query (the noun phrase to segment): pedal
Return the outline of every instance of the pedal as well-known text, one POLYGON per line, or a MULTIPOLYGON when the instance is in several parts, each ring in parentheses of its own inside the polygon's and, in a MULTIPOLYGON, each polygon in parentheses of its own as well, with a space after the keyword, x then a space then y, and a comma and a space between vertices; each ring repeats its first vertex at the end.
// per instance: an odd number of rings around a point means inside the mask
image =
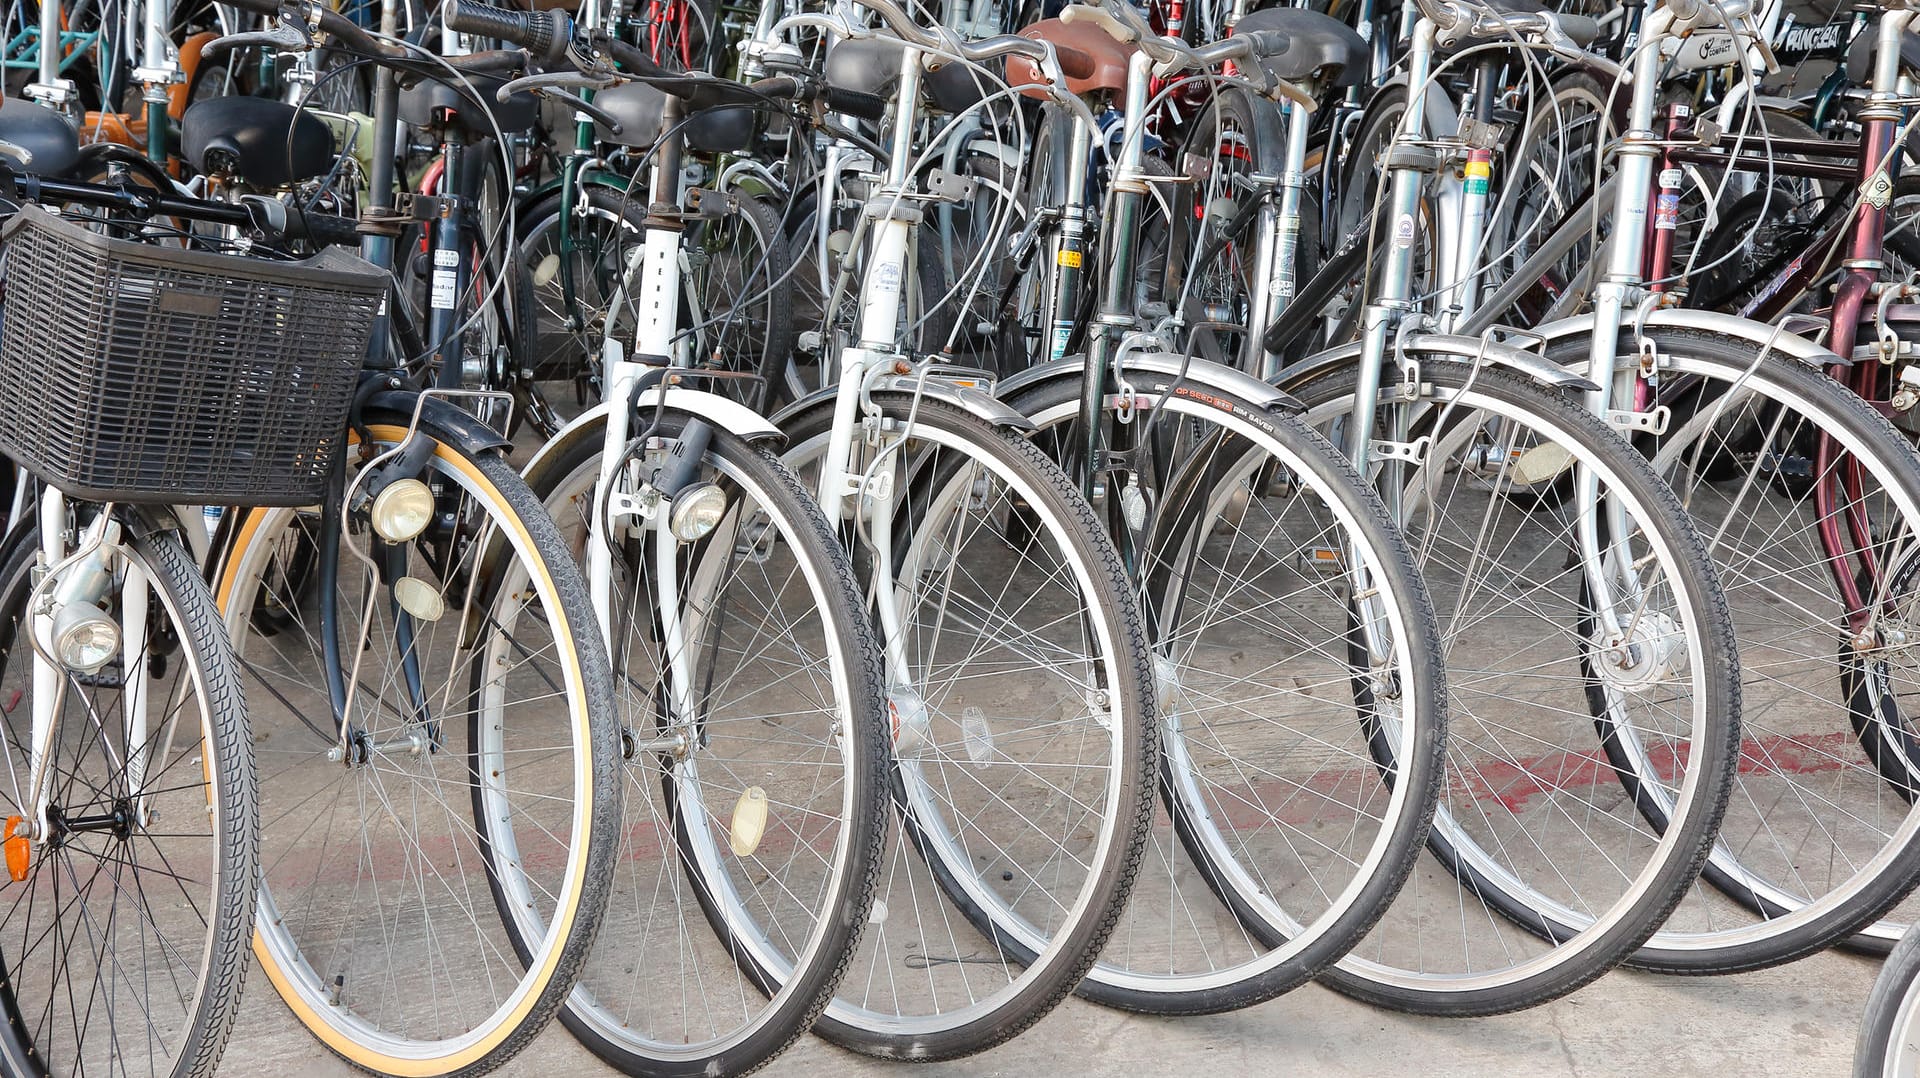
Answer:
POLYGON ((1300 571, 1331 577, 1344 575, 1346 568, 1343 554, 1339 550, 1328 547, 1313 547, 1301 549, 1295 561, 1300 571))

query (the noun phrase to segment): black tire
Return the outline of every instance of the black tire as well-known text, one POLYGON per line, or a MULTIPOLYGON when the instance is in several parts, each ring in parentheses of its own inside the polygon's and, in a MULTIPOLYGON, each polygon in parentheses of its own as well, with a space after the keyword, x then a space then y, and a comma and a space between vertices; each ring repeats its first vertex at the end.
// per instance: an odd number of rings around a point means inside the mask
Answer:
MULTIPOLYGON (((736 505, 749 496, 776 538, 755 540, 756 561, 767 560, 776 544, 793 550, 795 575, 815 574, 802 595, 846 665, 828 678, 838 689, 818 706, 852 719, 839 733, 848 754, 845 793, 814 789, 813 816, 840 813, 840 833, 829 837, 817 819, 805 837, 811 846, 830 839, 844 858, 801 915, 814 918, 804 926, 751 924, 755 936, 741 935, 741 917, 774 920, 775 900, 721 901, 739 885, 733 877, 717 888, 699 870, 711 854, 698 831, 710 825, 680 808, 674 764, 654 765, 656 753, 636 752, 628 758, 627 827, 601 943, 559 1019, 582 1044, 608 1063, 630 1074, 669 1075, 745 1074, 768 1062, 811 1027, 850 964, 871 906, 888 813, 886 720, 879 650, 843 550, 812 497, 770 453, 723 430, 712 429, 704 475, 717 475, 736 505), (706 1003, 706 1024, 679 1030, 690 1043, 672 1044, 673 1025, 659 1020, 650 998, 694 980, 706 1003), (709 926, 744 975, 744 991, 775 997, 759 1012, 721 1015, 718 1011, 741 988, 705 955, 709 926), (685 870, 686 885, 708 922, 700 925, 679 892, 656 898, 641 862, 651 860, 662 877, 685 870), (758 957, 776 937, 808 952, 804 965, 785 950, 775 955, 782 968, 758 957), (654 958, 646 947, 673 917, 683 918, 682 939, 660 943, 654 958), (650 821, 672 836, 656 847, 650 821)), ((580 487, 590 503, 604 446, 598 437, 580 437, 563 452, 544 458, 528 482, 560 521, 571 545, 587 542, 580 487)), ((615 629, 621 683, 644 688, 661 675, 638 654, 653 626, 635 624, 633 589, 653 587, 645 562, 628 560, 615 581, 611 607, 628 618, 615 629)), ((731 651, 783 671, 804 655, 829 654, 808 620, 803 627, 784 621, 776 635, 799 637, 790 656, 762 637, 707 644, 701 652, 731 651)), ((748 773, 752 758, 730 762, 718 752, 727 740, 724 702, 703 700, 703 723, 721 733, 691 754, 725 775, 748 773)), ((807 869, 742 855, 733 875, 763 876, 798 906, 807 869)), ((804 736, 798 706, 776 727, 757 717, 751 730, 790 743, 804 736)), ((636 689, 625 717, 628 730, 644 730, 657 704, 636 689)), ((750 680, 735 697, 757 701, 748 711, 767 712, 770 687, 750 680)), ((688 417, 675 413, 662 417, 661 436, 680 437, 688 417)), ((791 789, 752 773, 774 787, 773 799, 797 812, 791 789)), ((723 669, 693 677, 734 684, 742 672, 723 669)))
POLYGON ((571 255, 562 255, 557 248, 564 193, 557 190, 520 212, 515 261, 533 284, 532 344, 536 379, 570 381, 589 378, 597 368, 600 339, 592 330, 593 316, 605 310, 631 247, 641 241, 646 213, 645 200, 598 183, 583 183, 578 192, 577 215, 569 231, 571 255), (583 316, 582 325, 568 326, 563 257, 573 260, 572 280, 583 316), (591 227, 583 230, 580 221, 591 221, 591 227))
MULTIPOLYGON (((1456 488, 1469 491, 1458 509, 1464 527, 1474 528, 1475 504, 1487 504, 1479 538, 1497 544, 1484 558, 1477 546, 1465 564, 1509 585, 1470 587, 1449 559, 1458 540, 1425 525, 1411 535, 1447 636, 1450 700, 1449 777, 1429 843, 1443 870, 1418 874, 1372 936, 1321 980, 1339 991, 1391 1009, 1445 1016, 1489 1015, 1533 1006, 1575 990, 1624 960, 1657 930, 1699 877, 1726 806, 1738 758, 1740 681, 1729 615, 1711 561, 1674 495, 1641 456, 1577 403, 1503 371, 1423 354, 1419 376, 1440 401, 1411 414, 1409 439, 1440 429, 1468 455, 1490 423, 1507 438, 1522 420, 1530 445, 1551 445, 1542 459, 1568 469, 1577 452, 1589 474, 1606 478, 1607 499, 1633 518, 1632 542, 1660 566, 1656 584, 1641 580, 1675 616, 1639 622, 1668 657, 1684 632, 1686 700, 1671 707, 1691 715, 1666 728, 1646 717, 1634 721, 1642 736, 1673 747, 1671 784, 1686 791, 1686 818, 1661 830, 1642 825, 1633 807, 1602 787, 1600 738, 1571 718, 1593 707, 1589 675, 1555 675, 1596 650, 1577 618, 1589 605, 1583 563, 1558 551, 1571 524, 1532 539, 1536 527, 1551 528, 1564 500, 1511 497, 1541 480, 1513 469, 1506 442, 1492 443, 1506 463, 1426 462, 1404 493, 1453 514, 1456 488), (1556 857, 1582 857, 1601 872, 1569 899, 1559 889, 1576 887, 1556 866, 1556 857), (1561 822, 1597 824, 1607 846, 1591 835, 1549 835, 1561 822), (1482 763, 1512 777, 1488 786, 1482 763), (1461 943, 1449 942, 1442 924, 1458 923, 1461 943)), ((1288 384, 1319 428, 1349 414, 1357 391, 1357 368, 1345 364, 1288 384)), ((1651 702, 1636 715, 1669 713, 1651 702)))
POLYGON ((1913 1028, 1915 1016, 1920 1010, 1920 932, 1910 930, 1894 945, 1872 987, 1858 1033, 1853 1068, 1854 1078, 1904 1078, 1911 1073, 1911 1061, 1916 1051, 1920 1051, 1920 1031, 1913 1028), (1908 1064, 1904 1071, 1896 1066, 1896 1060, 1903 1056, 1908 1064))
MULTIPOLYGON (((52 848, 34 842, 25 885, 10 885, 1 948, 8 974, 0 994, 0 1066, 14 1076, 101 1072, 201 1078, 213 1075, 237 1017, 251 938, 259 851, 259 803, 252 742, 235 653, 207 587, 176 535, 154 531, 126 541, 151 583, 147 652, 133 665, 149 681, 178 680, 161 693, 185 720, 199 710, 198 731, 176 732, 164 717, 147 731, 169 753, 139 790, 127 789, 126 767, 111 760, 127 746, 126 736, 106 722, 71 745, 66 735, 54 744, 50 795, 62 841, 52 848), (136 793, 168 827, 162 834, 141 823, 121 824, 127 831, 66 829, 65 819, 133 813, 136 793), (71 948, 46 945, 47 939, 85 939, 93 985, 58 972, 71 948), (106 786, 85 796, 93 751, 108 758, 106 786), (172 985, 163 992, 127 994, 123 979, 172 985), (58 908, 51 925, 33 919, 49 892, 58 908), (148 1005, 152 1010, 118 1016, 139 1024, 132 1031, 115 1028, 116 1012, 148 1005), (151 895, 162 901, 139 913, 121 907, 151 895), (155 948, 179 963, 172 971, 154 968, 155 948), (49 869, 62 877, 60 890, 38 886, 49 869), (149 1045, 144 1054, 119 1050, 124 1038, 149 1045), (206 894, 191 873, 210 872, 206 894), (182 909, 197 915, 180 924, 182 909)), ((13 531, 0 564, 0 662, 14 694, 6 725, 31 720, 33 651, 25 622, 39 548, 38 529, 30 523, 13 531)), ((126 714, 95 699, 125 686, 110 675, 127 667, 123 657, 101 677, 63 673, 65 696, 102 717, 126 714)), ((8 756, 32 742, 25 729, 7 731, 8 756)), ((32 818, 34 809, 7 798, 6 814, 32 818)), ((71 736, 79 715, 68 713, 61 724, 71 736)), ((115 593, 103 605, 112 613, 125 598, 115 593)), ((11 762, 21 783, 27 782, 23 762, 11 762)))
POLYGON ((796 335, 791 280, 795 268, 778 210, 762 198, 739 192, 732 211, 717 221, 700 219, 688 230, 684 243, 704 256, 683 287, 681 334, 696 334, 695 362, 759 376, 764 392, 742 392, 720 382, 710 388, 770 409, 782 385, 796 335), (707 323, 699 328, 693 324, 691 291, 701 292, 698 303, 707 323), (734 250, 729 275, 716 276, 722 253, 734 250), (734 316, 747 304, 754 305, 743 320, 734 316), (727 315, 713 313, 724 305, 727 315))

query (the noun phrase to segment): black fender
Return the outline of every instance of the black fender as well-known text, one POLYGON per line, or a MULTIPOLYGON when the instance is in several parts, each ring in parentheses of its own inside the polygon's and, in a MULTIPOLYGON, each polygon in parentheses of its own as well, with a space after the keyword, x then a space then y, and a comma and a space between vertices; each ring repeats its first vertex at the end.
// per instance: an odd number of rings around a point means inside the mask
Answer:
POLYGON ((475 416, 459 408, 445 398, 430 396, 423 401, 420 390, 404 388, 377 390, 365 398, 363 407, 383 410, 411 418, 417 409, 422 422, 430 424, 439 432, 458 442, 462 448, 471 453, 478 454, 511 448, 511 441, 475 416))

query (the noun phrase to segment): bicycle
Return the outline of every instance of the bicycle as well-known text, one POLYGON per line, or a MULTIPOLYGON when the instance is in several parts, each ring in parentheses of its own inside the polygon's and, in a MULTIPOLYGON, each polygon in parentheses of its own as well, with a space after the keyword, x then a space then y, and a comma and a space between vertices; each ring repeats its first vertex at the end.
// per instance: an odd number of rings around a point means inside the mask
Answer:
MULTIPOLYGON (((211 579, 261 731, 263 847, 255 957, 293 1014, 331 1050, 360 1067, 391 1073, 453 1073, 491 1068, 516 1054, 562 1006, 591 947, 610 892, 620 799, 616 695, 584 581, 554 523, 504 458, 510 443, 471 413, 476 394, 443 384, 422 388, 389 349, 388 326, 375 319, 371 348, 320 497, 226 514, 211 579)), ((291 235, 306 242, 359 244, 365 227, 376 266, 391 250, 405 217, 394 213, 393 161, 377 156, 360 219, 346 220, 255 197, 213 219, 243 222, 249 209, 288 221, 291 235)), ((520 56, 431 57, 376 37, 334 12, 309 8, 307 17, 338 46, 381 66, 376 127, 391 136, 397 119, 394 70, 423 79, 521 64, 520 56)), ((256 0, 241 7, 274 18, 280 7, 256 0)), ((397 5, 388 3, 382 24, 397 25, 397 5)))
MULTIPOLYGON (((1166 176, 1145 158, 1156 71, 1169 94, 1191 97, 1195 76, 1230 61, 1258 100, 1313 100, 1339 73, 1348 31, 1333 19, 1300 10, 1247 14, 1226 40, 1194 50, 1081 4, 1022 32, 1093 56, 1093 78, 1067 84, 1098 108, 1107 94, 1121 110, 1120 136, 1104 177, 1093 170, 1096 121, 1081 110, 1048 102, 1039 123, 1066 160, 1036 174, 1029 203, 1040 208, 1017 246, 1036 282, 1019 297, 1039 363, 1000 382, 996 392, 1036 424, 1035 441, 1077 476, 1117 542, 1148 616, 1162 713, 1159 815, 1131 904, 1079 994, 1112 1006, 1163 1014, 1209 1013, 1267 1001, 1313 978, 1357 944, 1414 870, 1439 793, 1447 730, 1439 629, 1410 553, 1375 495, 1332 446, 1299 420, 1297 403, 1242 373, 1173 349, 1189 327, 1182 317, 1161 315, 1147 236, 1167 232, 1166 176)), ((1015 60, 1008 81, 1032 83, 1038 74, 1015 60)))

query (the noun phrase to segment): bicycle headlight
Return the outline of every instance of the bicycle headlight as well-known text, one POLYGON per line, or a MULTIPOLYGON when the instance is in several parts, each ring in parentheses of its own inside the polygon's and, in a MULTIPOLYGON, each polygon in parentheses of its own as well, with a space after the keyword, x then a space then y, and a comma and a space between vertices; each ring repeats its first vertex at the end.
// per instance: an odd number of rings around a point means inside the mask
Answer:
POLYGON ((718 526, 727 509, 727 497, 719 486, 709 481, 690 485, 674 496, 669 510, 668 530, 678 541, 690 543, 706 537, 718 526))
POLYGON ((120 627, 95 604, 86 602, 74 602, 62 605, 55 615, 52 635, 54 654, 64 666, 79 673, 93 673, 105 666, 120 650, 120 627))
POLYGON ((375 496, 370 511, 372 527, 388 543, 404 543, 418 536, 431 520, 434 510, 434 498, 429 486, 418 478, 405 478, 389 484, 375 496))

